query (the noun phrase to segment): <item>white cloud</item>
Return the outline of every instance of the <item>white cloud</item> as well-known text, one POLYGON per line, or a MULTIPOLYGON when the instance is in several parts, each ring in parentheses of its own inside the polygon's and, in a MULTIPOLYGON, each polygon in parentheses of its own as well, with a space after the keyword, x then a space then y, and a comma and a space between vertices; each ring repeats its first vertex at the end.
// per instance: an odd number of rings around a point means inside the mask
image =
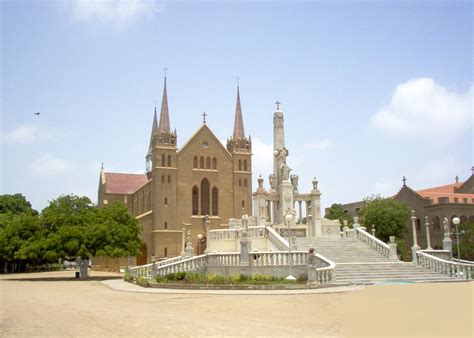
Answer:
POLYGON ((59 174, 71 169, 72 165, 65 160, 51 155, 47 153, 41 156, 34 161, 33 162, 30 169, 32 175, 37 176, 46 176, 59 174))
POLYGON ((473 103, 474 86, 464 93, 456 93, 438 84, 432 78, 419 78, 410 80, 397 86, 388 105, 379 110, 371 119, 372 126, 382 129, 396 135, 418 135, 432 141, 443 143, 452 142, 455 136, 472 127, 473 103))
POLYGON ((41 129, 35 126, 27 125, 22 125, 3 135, 2 136, 2 142, 9 144, 30 144, 37 141, 44 140, 54 140, 55 138, 53 134, 49 131, 41 129))
POLYGON ((146 19, 151 17, 156 13, 163 11, 163 1, 153 0, 73 0, 70 4, 72 7, 72 19, 77 22, 81 22, 96 21, 108 23, 116 23, 120 24, 127 23, 141 19, 146 19))
POLYGON ((322 140, 317 142, 305 143, 302 147, 306 150, 322 150, 322 151, 326 150, 332 145, 332 141, 328 139, 324 139, 322 140))

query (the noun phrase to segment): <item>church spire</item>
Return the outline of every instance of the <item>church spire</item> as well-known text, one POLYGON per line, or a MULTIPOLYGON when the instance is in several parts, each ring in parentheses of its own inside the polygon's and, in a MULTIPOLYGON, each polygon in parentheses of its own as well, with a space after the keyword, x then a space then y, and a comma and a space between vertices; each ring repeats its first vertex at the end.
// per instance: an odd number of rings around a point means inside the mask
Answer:
POLYGON ((158 131, 161 133, 169 133, 170 131, 170 125, 168 108, 167 91, 166 77, 165 75, 164 81, 164 85, 162 102, 161 109, 160 119, 158 131))
POLYGON ((150 142, 149 146, 148 155, 150 155, 152 151, 152 145, 153 135, 158 132, 157 112, 156 108, 156 104, 155 102, 155 107, 153 121, 151 134, 150 138, 150 142))
POLYGON ((241 107, 240 97, 239 86, 237 86, 237 98, 235 116, 234 126, 233 139, 235 140, 242 139, 245 137, 243 121, 241 107))

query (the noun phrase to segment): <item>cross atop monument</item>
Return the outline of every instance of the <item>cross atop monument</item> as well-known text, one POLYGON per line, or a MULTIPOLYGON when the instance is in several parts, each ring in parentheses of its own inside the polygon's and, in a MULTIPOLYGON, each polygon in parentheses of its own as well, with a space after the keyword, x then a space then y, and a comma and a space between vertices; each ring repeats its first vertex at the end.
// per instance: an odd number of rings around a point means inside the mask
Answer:
POLYGON ((281 102, 277 100, 275 103, 277 107, 277 110, 279 110, 279 105, 280 107, 281 102))
POLYGON ((403 186, 406 186, 406 182, 407 180, 405 176, 404 175, 402 179, 403 182, 403 186))
POLYGON ((164 72, 165 79, 167 75, 167 72, 168 68, 164 67, 166 68, 163 68, 164 72))
POLYGON ((207 114, 204 112, 201 114, 203 118, 203 123, 206 124, 206 118, 207 114))
POLYGON ((459 178, 456 174, 455 181, 457 183, 459 183, 459 178))

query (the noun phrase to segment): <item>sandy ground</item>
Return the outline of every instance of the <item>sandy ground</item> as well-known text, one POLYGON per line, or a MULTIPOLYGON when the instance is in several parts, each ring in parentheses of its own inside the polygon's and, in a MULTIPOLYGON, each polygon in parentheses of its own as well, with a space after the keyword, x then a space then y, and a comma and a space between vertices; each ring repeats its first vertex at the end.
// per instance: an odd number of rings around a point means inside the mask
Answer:
MULTIPOLYGON (((217 336, 295 336, 322 337, 381 336, 474 337, 473 314, 474 282, 390 285, 372 286, 349 292, 331 293, 252 295, 230 294, 225 295, 200 293, 186 294, 151 293, 116 291, 98 280, 80 281, 64 280, 64 276, 70 276, 74 272, 55 272, 17 275, 0 275, 0 335, 5 337, 28 336, 88 336, 217 336)), ((109 273, 94 273, 97 279, 117 275, 109 273)))

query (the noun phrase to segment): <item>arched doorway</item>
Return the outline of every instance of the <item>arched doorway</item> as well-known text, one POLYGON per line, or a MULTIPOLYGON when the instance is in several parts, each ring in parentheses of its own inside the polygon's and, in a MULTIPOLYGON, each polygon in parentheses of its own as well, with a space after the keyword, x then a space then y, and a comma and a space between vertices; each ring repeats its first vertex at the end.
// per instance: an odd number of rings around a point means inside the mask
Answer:
POLYGON ((142 243, 142 244, 140 248, 140 254, 136 259, 136 264, 139 265, 143 265, 147 264, 147 248, 146 243, 142 243))

